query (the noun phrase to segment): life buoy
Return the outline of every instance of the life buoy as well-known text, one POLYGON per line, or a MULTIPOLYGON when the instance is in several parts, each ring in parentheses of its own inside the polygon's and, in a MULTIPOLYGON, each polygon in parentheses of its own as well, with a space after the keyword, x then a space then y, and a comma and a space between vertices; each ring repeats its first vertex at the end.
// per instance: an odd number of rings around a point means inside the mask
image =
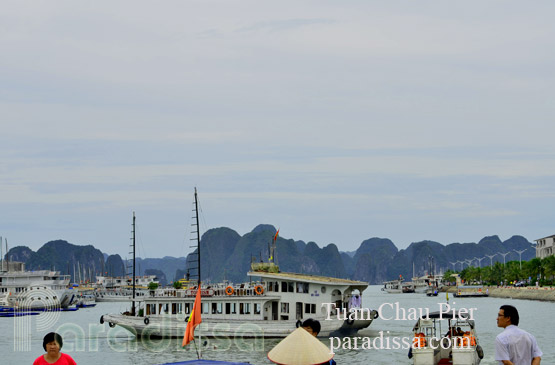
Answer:
POLYGON ((100 319, 100 324, 103 324, 104 322, 103 316, 101 316, 100 319))
POLYGON ((109 322, 109 327, 113 328, 114 326, 115 328, 115 324, 111 322, 109 322))
POLYGON ((149 324, 149 319, 150 318, 146 317, 144 319, 144 324, 147 325, 149 324))
POLYGON ((258 286, 255 286, 254 290, 257 295, 262 295, 264 291, 264 288, 260 285, 256 285, 258 286))
POLYGON ((425 337, 423 333, 415 333, 415 336, 413 340, 413 348, 421 348, 426 347, 427 343, 425 337))
POLYGON ((233 287, 229 286, 227 287, 226 287, 225 291, 227 295, 233 295, 234 291, 233 287))

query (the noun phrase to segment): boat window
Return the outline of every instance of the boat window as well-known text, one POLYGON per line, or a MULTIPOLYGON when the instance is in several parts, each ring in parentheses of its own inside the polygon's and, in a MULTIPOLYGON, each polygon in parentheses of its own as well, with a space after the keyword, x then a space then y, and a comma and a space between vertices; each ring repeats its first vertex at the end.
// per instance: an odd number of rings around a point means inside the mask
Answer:
POLYGON ((289 313, 289 303, 281 303, 281 313, 289 313))
POLYGON ((209 307, 208 303, 201 303, 202 313, 204 314, 208 314, 209 312, 209 307))
POLYGON ((217 304, 217 314, 222 314, 222 304, 223 303, 219 302, 217 304))
POLYGON ((315 314, 316 312, 316 305, 314 304, 305 303, 305 313, 308 314, 315 314))
POLYGON ((245 303, 245 314, 250 314, 250 303, 245 303))
POLYGON ((296 286, 297 293, 308 293, 309 291, 309 284, 307 283, 302 282, 298 282, 297 281, 296 286))
POLYGON ((231 312, 231 303, 225 303, 226 307, 225 314, 230 314, 231 312))
POLYGON ((240 303, 239 306, 239 314, 245 314, 244 311, 244 303, 240 303))
POLYGON ((212 312, 210 313, 215 314, 217 313, 217 303, 212 303, 212 312))
POLYGON ((294 284, 293 282, 289 282, 283 281, 281 287, 281 291, 284 292, 294 292, 294 284))
POLYGON ((190 303, 185 303, 185 314, 190 314, 190 303))
POLYGON ((261 309, 261 305, 258 303, 254 303, 254 314, 260 314, 261 309))
POLYGON ((177 314, 177 305, 176 303, 172 303, 172 314, 177 314))
POLYGON ((232 309, 231 314, 237 314, 236 304, 238 303, 231 303, 232 309))

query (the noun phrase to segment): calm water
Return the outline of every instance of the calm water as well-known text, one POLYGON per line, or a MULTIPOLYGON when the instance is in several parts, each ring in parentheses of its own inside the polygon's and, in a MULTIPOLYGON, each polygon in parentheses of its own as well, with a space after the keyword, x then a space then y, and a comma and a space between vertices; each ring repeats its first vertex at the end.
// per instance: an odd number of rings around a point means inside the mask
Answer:
MULTIPOLYGON (((40 315, 15 318, 0 318, 0 342, 1 364, 31 364, 42 352, 42 338, 47 332, 54 331, 62 333, 64 340, 63 352, 70 354, 80 365, 95 364, 158 364, 195 359, 197 354, 192 344, 185 350, 180 348, 181 340, 176 339, 152 342, 138 341, 119 327, 109 328, 107 324, 100 325, 99 319, 102 314, 125 311, 127 307, 122 303, 98 303, 96 307, 83 309, 75 312, 45 313, 40 315)), ((475 317, 479 340, 486 354, 481 364, 495 364, 493 353, 495 336, 501 331, 496 326, 497 311, 501 304, 512 304, 518 308, 521 318, 520 327, 535 335, 543 352, 542 364, 555 364, 555 350, 553 344, 555 321, 554 315, 555 303, 492 298, 450 298, 450 304, 457 308, 476 308, 475 317)), ((280 341, 273 339, 258 340, 250 339, 206 339, 207 343, 203 348, 203 358, 221 360, 249 362, 253 364, 272 364, 265 355, 280 341)), ((439 309, 439 302, 445 302, 445 293, 435 297, 427 297, 422 294, 388 294, 381 291, 379 286, 372 286, 364 293, 363 304, 374 309, 385 303, 399 303, 399 308, 430 308, 430 312, 439 309)), ((341 350, 336 350, 335 360, 340 364, 412 364, 407 357, 407 350, 363 350, 341 350)), ((385 320, 381 318, 375 321, 369 329, 359 332, 359 337, 377 338, 382 330, 385 338, 410 336, 415 320, 385 320)), ((387 307, 386 315, 395 316, 394 311, 387 307)), ((321 339, 328 346, 330 339, 321 339)))

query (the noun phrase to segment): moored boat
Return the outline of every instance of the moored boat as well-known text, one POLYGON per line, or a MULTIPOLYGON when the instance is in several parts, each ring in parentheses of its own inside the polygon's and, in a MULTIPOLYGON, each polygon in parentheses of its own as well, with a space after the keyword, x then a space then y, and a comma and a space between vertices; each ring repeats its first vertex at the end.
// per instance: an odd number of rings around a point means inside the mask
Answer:
POLYGON ((0 273, 0 296, 2 296, 9 306, 16 307, 20 309, 30 309, 34 310, 46 309, 67 308, 72 304, 74 295, 68 288, 70 280, 70 275, 62 275, 57 271, 43 270, 27 271, 23 262, 10 262, 5 264, 3 259, 1 268, 5 268, 0 273))
POLYGON ((402 293, 403 283, 403 278, 399 279, 383 282, 384 287, 383 285, 382 291, 386 291, 388 293, 402 293))

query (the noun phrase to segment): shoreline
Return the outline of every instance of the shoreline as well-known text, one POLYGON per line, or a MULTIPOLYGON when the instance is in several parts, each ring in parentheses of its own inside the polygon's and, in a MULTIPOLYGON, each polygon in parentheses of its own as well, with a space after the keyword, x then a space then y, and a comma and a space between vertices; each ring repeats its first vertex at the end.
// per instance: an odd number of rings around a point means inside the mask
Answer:
MULTIPOLYGON (((495 286, 484 286, 482 290, 488 290, 490 297, 533 300, 555 302, 555 287, 521 287, 505 286, 501 287, 495 286)), ((449 293, 454 293, 458 290, 456 286, 452 286, 445 290, 449 293)), ((468 292, 468 289, 464 290, 468 292)))

